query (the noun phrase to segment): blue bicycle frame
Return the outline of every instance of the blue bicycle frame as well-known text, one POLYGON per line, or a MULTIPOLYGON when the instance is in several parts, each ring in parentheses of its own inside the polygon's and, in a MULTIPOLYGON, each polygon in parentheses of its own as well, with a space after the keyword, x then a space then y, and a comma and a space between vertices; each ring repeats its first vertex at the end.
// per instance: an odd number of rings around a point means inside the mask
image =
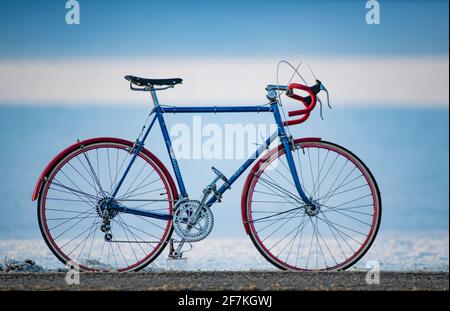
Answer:
MULTIPOLYGON (((155 107, 152 112, 154 115, 142 139, 137 141, 133 155, 125 171, 114 190, 109 202, 113 201, 135 160, 143 146, 145 141, 155 122, 158 121, 171 162, 181 196, 181 198, 187 198, 188 194, 181 174, 177 160, 173 151, 172 144, 165 122, 163 115, 165 113, 228 113, 251 112, 272 112, 277 126, 277 131, 266 138, 265 143, 258 148, 255 153, 244 162, 228 180, 228 182, 223 184, 217 191, 220 196, 224 194, 230 187, 242 174, 278 136, 284 149, 289 168, 292 174, 293 180, 299 195, 306 205, 314 205, 306 195, 303 190, 296 169, 291 150, 291 145, 289 137, 287 136, 276 100, 265 106, 237 106, 205 107, 160 107, 155 90, 151 89, 150 91, 155 107)), ((126 213, 165 220, 173 218, 171 215, 136 209, 128 208, 116 203, 112 204, 112 208, 124 213, 126 213)), ((217 196, 212 196, 206 204, 211 207, 217 200, 217 196)))

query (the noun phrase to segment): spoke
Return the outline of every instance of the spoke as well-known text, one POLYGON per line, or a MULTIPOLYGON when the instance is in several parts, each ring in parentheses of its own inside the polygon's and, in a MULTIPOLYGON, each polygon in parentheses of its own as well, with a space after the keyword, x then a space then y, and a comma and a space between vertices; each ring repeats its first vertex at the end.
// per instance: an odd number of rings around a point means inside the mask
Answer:
MULTIPOLYGON (((361 235, 366 237, 367 235, 367 234, 360 232, 356 230, 350 228, 346 226, 344 226, 334 222, 332 222, 328 220, 329 222, 330 223, 334 225, 334 226, 338 226, 345 229, 361 235)), ((317 216, 319 219, 321 218, 317 216)))
MULTIPOLYGON (((328 223, 322 220, 320 221, 324 222, 327 226, 328 224, 329 229, 338 245, 339 249, 340 247, 341 252, 345 259, 346 260, 348 259, 343 250, 339 242, 339 241, 336 236, 331 225, 328 223)), ((324 217, 326 217, 325 214, 324 217)), ((342 236, 341 237, 342 239, 342 236)), ((336 264, 337 266, 337 263, 336 264)))
POLYGON ((361 185, 353 187, 349 189, 338 192, 335 192, 329 195, 322 197, 322 199, 327 198, 329 199, 330 197, 339 195, 340 194, 346 193, 353 190, 360 189, 360 188, 368 186, 367 184, 363 184, 365 185, 361 185))
POLYGON ((312 244, 315 232, 315 228, 313 225, 313 234, 311 236, 311 240, 310 242, 308 254, 306 264, 306 269, 308 269, 310 255, 311 253, 312 244))
POLYGON ((163 190, 166 188, 164 187, 160 187, 162 188, 158 188, 153 190, 148 191, 135 194, 131 196, 128 196, 127 199, 130 198, 136 197, 142 195, 150 193, 154 193, 154 192, 163 190))
MULTIPOLYGON (((304 181, 303 171, 301 166, 300 155, 300 149, 297 149, 297 158, 299 166, 299 169, 298 169, 301 180, 302 185, 304 190, 308 195, 310 197, 312 197, 311 193, 306 189, 306 185, 304 181)), ((301 148, 301 149, 304 155, 304 148, 301 148)))
POLYGON ((259 179, 266 184, 279 191, 286 195, 297 202, 303 204, 303 201, 299 198, 297 197, 289 191, 285 189, 273 182, 272 183, 273 179, 268 176, 272 181, 270 181, 261 176, 260 175, 259 179))
POLYGON ((100 183, 99 179, 92 165, 90 160, 89 159, 88 154, 89 153, 85 152, 83 154, 88 164, 92 174, 92 176, 99 189, 103 196, 105 196, 105 192, 102 187, 100 183))
POLYGON ((317 248, 319 248, 323 258, 325 266, 328 268, 328 266, 326 262, 325 256, 324 254, 321 246, 319 240, 320 233, 318 227, 318 220, 316 216, 315 218, 315 223, 314 225, 314 221, 310 219, 312 225, 313 225, 315 233, 316 239, 316 248, 315 252, 316 266, 316 271, 318 268, 318 253, 317 248))
MULTIPOLYGON (((299 227, 294 227, 293 229, 286 234, 277 242, 268 249, 270 251, 275 247, 282 241, 292 233, 297 230, 298 232, 299 227)), ((289 244, 292 239, 291 237, 291 240, 280 250, 276 256, 277 257, 281 256, 280 255, 289 244)))
POLYGON ((361 220, 347 214, 338 210, 334 210, 334 211, 347 217, 357 221, 361 223, 370 227, 373 225, 368 223, 367 223, 361 220))
MULTIPOLYGON (((263 203, 272 204, 274 203, 279 204, 283 204, 287 202, 285 201, 267 201, 255 200, 250 201, 253 203, 263 203)), ((298 202, 294 202, 290 201, 287 203, 291 203, 293 204, 298 202)))
POLYGON ((334 165, 339 157, 339 154, 337 154, 330 166, 325 174, 322 178, 322 179, 319 183, 318 187, 320 187, 325 180, 331 170, 334 166, 334 165))
POLYGON ((303 228, 300 233, 300 236, 297 248, 295 264, 296 267, 298 263, 298 262, 300 247, 301 247, 301 243, 303 236, 303 229, 307 226, 308 222, 306 222, 303 228))
MULTIPOLYGON (((73 165, 69 162, 67 164, 83 179, 93 188, 96 193, 97 191, 96 187, 89 182, 73 165)), ((76 158, 79 160, 77 156, 76 158)))
POLYGON ((333 209, 343 206, 345 206, 347 204, 352 203, 359 200, 364 199, 362 198, 372 197, 372 193, 365 195, 351 200, 338 205, 333 207, 333 209))
POLYGON ((77 194, 80 194, 85 195, 89 202, 86 201, 85 203, 93 207, 95 207, 95 201, 92 201, 92 197, 95 197, 92 195, 90 195, 82 191, 78 185, 74 183, 72 179, 61 169, 61 173, 79 190, 77 191, 72 191, 76 189, 72 189, 68 187, 67 187, 54 177, 52 184, 54 184, 56 180, 56 185, 64 188, 67 190, 71 191, 76 196, 82 200, 84 199, 77 194))
MULTIPOLYGON (((368 216, 373 217, 374 214, 366 213, 358 211, 350 210, 346 211, 348 212, 364 215, 368 216)), ((347 210, 345 209, 329 209, 321 211, 325 213, 328 212, 338 212, 343 210, 347 210)))
MULTIPOLYGON (((125 154, 123 160, 121 163, 120 168, 118 168, 118 159, 119 149, 117 149, 116 162, 116 172, 113 183, 114 187, 110 189, 111 194, 117 185, 116 183, 120 172, 121 172, 124 164, 125 164, 125 160, 126 160, 129 154, 127 151, 125 154)), ((120 246, 119 249, 120 251, 120 246)))
MULTIPOLYGON (((90 216, 94 214, 94 212, 90 210, 92 209, 88 209, 83 212, 79 213, 77 216, 70 218, 71 217, 65 218, 69 220, 67 220, 50 228, 49 227, 49 231, 56 229, 56 228, 69 222, 74 219, 80 219, 93 218, 90 216), (88 215, 84 217, 80 217, 83 215, 88 215)), ((52 220, 53 219, 49 219, 45 218, 48 220, 52 220)))
MULTIPOLYGON (((287 224, 290 221, 296 218, 293 217, 291 217, 289 218, 273 231, 266 237, 263 240, 263 242, 269 238, 271 236, 283 226, 287 224)), ((297 210, 294 215, 297 215, 300 211, 301 210, 297 210)))
MULTIPOLYGON (((52 240, 55 240, 59 238, 64 234, 73 228, 82 221, 85 219, 83 218, 79 220, 70 227, 61 233, 56 237, 52 240)), ((53 229, 55 229, 53 228, 51 229, 49 229, 49 231, 53 229)), ((93 213, 95 212, 91 212, 91 214, 93 213)))
MULTIPOLYGON (((318 156, 317 164, 318 174, 316 182, 316 185, 317 187, 320 180, 320 172, 321 174, 320 165, 320 148, 317 148, 318 156)), ((317 196, 320 196, 319 188, 318 188, 314 191, 314 195, 316 192, 317 190, 317 196)))
POLYGON ((106 148, 107 152, 108 164, 109 175, 110 185, 110 189, 112 189, 113 185, 112 181, 111 166, 110 156, 109 152, 109 148, 106 148))
POLYGON ((367 205, 362 205, 344 208, 339 208, 327 206, 321 206, 326 208, 327 209, 321 211, 324 212, 332 212, 336 210, 343 211, 360 214, 369 216, 373 216, 374 214, 367 213, 355 210, 356 209, 360 209, 366 207, 373 207, 373 204, 365 204, 367 205))
MULTIPOLYGON (((130 234, 137 240, 136 238, 138 238, 140 241, 145 242, 145 239, 144 239, 137 234, 133 232, 129 229, 129 225, 126 224, 126 223, 120 215, 118 215, 118 217, 120 221, 127 229, 130 234)), ((147 253, 142 247, 142 243, 137 243, 140 247, 145 256, 147 253)), ((157 248, 152 245, 148 243, 145 245, 149 245, 150 246, 154 249, 157 248)))
POLYGON ((309 162, 310 171, 311 177, 311 183, 313 187, 312 192, 313 195, 315 191, 315 185, 316 183, 313 172, 310 153, 309 149, 311 148, 308 148, 307 151, 309 162))
POLYGON ((282 212, 278 212, 277 214, 267 216, 259 218, 255 220, 252 220, 252 222, 257 222, 261 220, 266 219, 277 216, 282 214, 289 213, 296 210, 304 208, 304 206, 300 207, 298 207, 287 210, 282 212))
MULTIPOLYGON (((319 170, 319 164, 320 162, 318 158, 318 177, 317 179, 316 186, 314 187, 315 191, 314 189, 312 195, 313 198, 316 194, 317 192, 317 196, 320 197, 320 187, 323 181, 326 176, 321 180, 320 177, 328 157, 330 151, 328 149, 327 152, 320 168, 319 170)), ((321 148, 317 148, 319 152, 320 149, 321 148)), ((318 151, 318 157, 320 155, 318 151)))
POLYGON ((88 218, 96 218, 99 216, 88 216, 84 217, 76 216, 74 217, 67 217, 51 218, 46 218, 47 221, 66 220, 69 219, 71 220, 73 219, 88 218))
POLYGON ((85 212, 81 212, 72 210, 56 209, 52 208, 47 208, 46 206, 45 210, 48 211, 48 210, 55 211, 66 212, 71 213, 82 214, 85 212))
MULTIPOLYGON (((301 232, 299 231, 303 231, 304 223, 306 222, 305 219, 306 214, 303 214, 303 216, 298 227, 297 228, 296 234, 294 236, 287 244, 290 244, 291 246, 287 255, 286 258, 285 262, 288 263, 290 254, 291 254, 292 249, 295 243, 295 240, 298 235, 301 232), (291 242, 292 240, 292 244, 291 242)), ((297 258, 296 259, 297 261, 297 258)))
MULTIPOLYGON (((94 224, 89 227, 83 231, 67 242, 60 247, 61 249, 65 247, 65 246, 69 244, 79 237, 85 233, 89 230, 92 230, 93 225, 94 227, 95 222, 94 220, 94 224)), ((70 255, 81 243, 79 245, 68 254, 67 255, 67 256, 71 256, 70 255)))
POLYGON ((347 179, 354 171, 357 167, 355 165, 353 168, 342 181, 339 185, 339 186, 334 189, 331 194, 330 196, 329 193, 331 192, 329 192, 325 195, 327 196, 326 200, 322 203, 325 204, 326 204, 332 195, 334 195, 339 188, 340 190, 340 188, 347 179))
MULTIPOLYGON (((147 202, 147 203, 131 207, 135 209, 143 208, 145 206, 156 204, 161 202, 153 201, 155 202, 147 202)), ((146 208, 147 211, 162 211, 168 209, 166 208, 146 208)), ((121 201, 123 200, 119 200, 117 201, 121 201)), ((139 202, 138 200, 137 202, 139 202)))
POLYGON ((91 244, 88 255, 87 261, 91 260, 90 259, 91 254, 93 246, 95 240, 96 232, 98 231, 94 230, 94 234, 92 238, 91 244))
MULTIPOLYGON (((273 190, 269 188, 272 192, 273 193, 265 192, 260 190, 256 190, 252 191, 255 193, 259 193, 272 196, 276 196, 282 198, 291 198, 291 196, 286 196, 273 192, 273 190)), ((290 202, 288 201, 284 201, 283 203, 290 202)))
POLYGON ((147 165, 147 164, 145 161, 144 164, 143 164, 141 169, 139 171, 139 173, 138 173, 130 184, 126 191, 125 192, 123 196, 126 196, 128 192, 129 192, 131 188, 139 177, 144 169, 147 165))
MULTIPOLYGON (((319 230, 317 230, 318 235, 327 249, 332 258, 336 265, 338 265, 338 263, 333 254, 328 246, 328 245, 324 239, 322 235, 321 235, 319 230)), ((326 263, 325 256, 322 251, 322 254, 324 258, 324 262, 328 269, 328 267, 326 263)), ((316 225, 318 228, 317 219, 316 221, 316 225)))
MULTIPOLYGON (((317 200, 321 200, 325 198, 332 196, 330 195, 336 194, 335 191, 336 191, 348 185, 362 177, 363 177, 363 175, 359 175, 361 176, 356 177, 353 179, 340 186, 333 190, 335 192, 331 193, 332 194, 328 193, 326 194, 317 198, 317 200)), ((367 182, 366 184, 362 185, 361 187, 366 185, 368 186, 367 182)), ((349 189, 352 190, 354 189, 349 189)))
MULTIPOLYGON (((66 186, 58 181, 56 178, 54 178, 51 184, 62 188, 71 191, 68 193, 76 195, 78 198, 80 194, 81 195, 84 196, 87 198, 96 200, 100 199, 100 198, 94 195, 84 192, 83 191, 74 189, 70 187, 66 186)), ((49 188, 56 191, 62 191, 53 188, 49 188)), ((89 203, 88 203, 82 199, 81 200, 89 205, 91 204, 89 203)))
MULTIPOLYGON (((106 243, 106 240, 103 240, 103 242, 99 257, 98 258, 98 262, 101 263, 101 261, 103 254, 106 243)), ((109 259, 108 262, 105 264, 108 265, 109 263, 109 259)))
MULTIPOLYGON (((285 250, 288 245, 290 245, 291 241, 293 241, 297 235, 300 229, 301 230, 303 228, 304 224, 305 214, 303 214, 303 216, 299 226, 295 227, 285 235, 276 243, 269 248, 269 251, 276 246, 283 240, 287 237, 293 232, 296 231, 296 233, 279 252, 276 257, 279 257, 281 253, 285 250)), ((292 249, 292 246, 291 247, 292 249)))
MULTIPOLYGON (((291 212, 287 214, 283 217, 275 219, 271 219, 272 221, 271 223, 256 231, 256 233, 259 233, 277 223, 280 221, 288 218, 292 216, 289 215, 295 212, 296 211, 291 211, 291 212)), ((266 221, 260 221, 263 222, 268 222, 266 221)), ((294 217, 293 215, 292 217, 294 217)))
POLYGON ((164 230, 166 229, 152 222, 145 217, 139 215, 135 215, 139 218, 150 224, 163 230, 164 230))
POLYGON ((96 153, 96 162, 98 175, 98 179, 101 180, 100 170, 99 163, 98 152, 98 148, 95 149, 96 153))
POLYGON ((73 202, 85 202, 84 200, 70 199, 55 198, 51 197, 47 197, 46 200, 55 201, 73 202))
MULTIPOLYGON (((345 243, 352 251, 354 253, 356 252, 349 244, 345 238, 341 235, 343 234, 352 240, 359 245, 361 245, 362 244, 358 241, 357 241, 343 231, 338 229, 330 222, 326 216, 326 215, 323 214, 323 215, 325 219, 318 217, 318 219, 324 222, 334 229, 345 243)), ((347 259, 346 255, 345 258, 347 259)))
POLYGON ((130 193, 128 194, 134 193, 135 191, 140 189, 148 185, 153 183, 154 182, 155 182, 160 179, 158 175, 158 178, 153 181, 148 183, 141 187, 142 184, 150 177, 151 177, 156 170, 153 169, 149 174, 147 174, 145 178, 138 184, 134 190, 130 193))
MULTIPOLYGON (((274 162, 270 162, 269 166, 276 171, 274 172, 276 172, 284 179, 290 184, 295 187, 295 184, 279 171, 276 167, 271 164, 274 162)), ((280 158, 280 161, 278 161, 284 165, 282 166, 285 166, 286 167, 284 163, 283 163, 280 158)), ((264 170, 263 173, 265 174, 264 170)), ((267 177, 267 174, 266 175, 267 177)))
MULTIPOLYGON (((122 256, 122 258, 123 258, 126 265, 127 266, 129 266, 128 262, 122 251, 122 249, 120 247, 119 243, 111 243, 110 241, 111 244, 115 244, 119 250, 119 251, 122 256)), ((113 254, 118 270, 119 268, 119 267, 117 263, 117 259, 115 255, 114 248, 112 248, 113 252, 113 254)), ((111 231, 113 231, 113 230, 111 226, 111 231)), ((116 223, 118 222, 114 222, 112 223, 116 223)), ((112 226, 112 224, 110 225, 112 226)))
MULTIPOLYGON (((334 180, 328 191, 327 190, 326 195, 331 192, 335 184, 339 178, 342 173, 342 172, 346 166, 349 160, 347 159, 343 166, 334 180)), ((322 203, 325 204, 325 203, 326 202, 322 203)))
POLYGON ((133 190, 129 192, 125 195, 120 196, 118 199, 127 199, 131 197, 136 191, 144 188, 160 180, 159 176, 158 178, 141 186, 142 185, 139 185, 133 190))
MULTIPOLYGON (((83 251, 87 241, 91 235, 93 233, 97 231, 95 229, 98 224, 99 224, 101 220, 94 220, 93 225, 92 223, 91 229, 88 234, 84 241, 80 242, 80 244, 83 243, 83 245, 77 257, 77 261, 79 261, 79 257, 80 257, 83 251)), ((70 253, 67 255, 70 256, 70 253)), ((77 245, 77 247, 75 249, 79 247, 77 245)))
MULTIPOLYGON (((126 239, 127 240, 129 241, 129 238, 124 226, 124 225, 119 218, 119 220, 114 220, 116 219, 112 220, 117 222, 122 229, 123 233, 124 232, 126 239)), ((130 243, 130 247, 137 262, 139 261, 138 257, 133 247, 133 243, 130 243)), ((128 227, 127 230, 129 230, 128 227)))
MULTIPOLYGON (((93 190, 97 193, 99 192, 99 188, 98 190, 96 186, 95 187, 96 183, 95 179, 92 175, 92 174, 82 161, 81 161, 79 157, 82 154, 80 154, 75 157, 87 173, 92 180, 93 181, 93 185, 84 178, 83 179, 88 182, 89 185, 95 189, 93 190)), ((83 156, 85 157, 85 152, 83 152, 83 156)), ((70 162, 69 161, 68 164, 72 167, 74 166, 70 165, 70 162)))
POLYGON ((127 226, 130 228, 131 228, 137 231, 152 237, 153 238, 157 240, 159 239, 160 241, 160 238, 152 234, 146 232, 140 229, 128 224, 127 226))

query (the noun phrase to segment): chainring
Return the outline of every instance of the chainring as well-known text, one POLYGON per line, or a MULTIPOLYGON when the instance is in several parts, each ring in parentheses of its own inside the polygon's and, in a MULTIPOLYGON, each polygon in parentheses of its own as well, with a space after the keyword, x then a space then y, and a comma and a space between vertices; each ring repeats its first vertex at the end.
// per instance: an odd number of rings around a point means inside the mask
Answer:
POLYGON ((188 242, 197 242, 202 240, 208 236, 212 230, 214 222, 213 214, 209 208, 205 206, 201 206, 201 202, 194 200, 187 200, 179 202, 176 207, 173 216, 173 223, 175 232, 183 239, 188 242), (194 212, 201 207, 201 210, 198 218, 196 222, 193 219, 194 212))

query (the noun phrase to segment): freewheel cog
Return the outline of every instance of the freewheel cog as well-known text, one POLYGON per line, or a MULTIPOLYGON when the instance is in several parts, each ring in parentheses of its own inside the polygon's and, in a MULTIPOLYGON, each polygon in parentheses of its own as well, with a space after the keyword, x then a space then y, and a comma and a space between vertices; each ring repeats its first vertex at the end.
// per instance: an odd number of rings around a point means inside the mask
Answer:
POLYGON ((196 242, 202 240, 208 236, 212 230, 214 221, 212 212, 207 206, 201 206, 200 201, 190 200, 180 202, 176 208, 173 216, 174 230, 180 237, 188 242, 196 242), (201 209, 197 219, 195 219, 195 213, 200 207, 201 209))

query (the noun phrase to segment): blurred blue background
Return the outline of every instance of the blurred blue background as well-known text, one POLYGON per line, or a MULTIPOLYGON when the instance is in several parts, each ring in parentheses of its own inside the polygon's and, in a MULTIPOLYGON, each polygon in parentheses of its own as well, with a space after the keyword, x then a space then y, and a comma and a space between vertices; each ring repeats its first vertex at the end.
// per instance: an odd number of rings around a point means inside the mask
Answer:
MULTIPOLYGON (((305 55, 323 59, 369 58, 382 63, 384 59, 413 62, 417 59, 444 64, 435 72, 438 77, 448 75, 448 1, 381 1, 381 24, 368 26, 365 21, 365 1, 148 1, 140 0, 124 1, 80 0, 81 14, 80 25, 65 25, 65 1, 2 1, 0 13, 0 68, 9 68, 18 76, 14 84, 21 84, 20 78, 34 77, 29 69, 39 67, 53 83, 46 89, 38 89, 27 83, 20 92, 10 89, 11 78, 5 69, 0 80, 0 193, 1 197, 0 238, 26 238, 39 236, 35 202, 31 202, 32 191, 42 169, 62 149, 79 139, 100 136, 114 136, 135 140, 149 111, 149 102, 143 99, 137 106, 135 94, 129 93, 130 103, 125 100, 119 104, 88 96, 95 93, 115 91, 106 84, 100 89, 71 87, 72 93, 61 94, 70 98, 78 93, 88 94, 69 105, 55 101, 52 96, 60 91, 58 82, 65 77, 46 69, 55 62, 88 62, 95 73, 96 62, 140 59, 193 59, 201 64, 203 58, 211 58, 219 64, 232 60, 252 60, 266 57, 279 60, 291 56, 301 59, 305 55), (28 90, 33 98, 26 97, 28 90)), ((438 98, 431 103, 421 99, 414 102, 375 101, 367 96, 360 105, 341 99, 334 101, 331 93, 333 109, 324 111, 325 121, 320 120, 317 111, 306 124, 291 128, 295 137, 319 136, 342 145, 356 153, 371 169, 380 186, 383 202, 382 230, 413 231, 448 230, 449 212, 449 143, 448 81, 436 91, 438 98)), ((244 177, 225 196, 224 202, 214 209, 216 223, 213 237, 245 236, 240 217, 240 194, 244 177)), ((209 169, 213 164, 229 176, 242 161, 238 160, 207 161, 203 160, 180 160, 189 192, 196 197, 213 176, 209 169)), ((203 124, 215 122, 222 127, 227 123, 271 123, 271 115, 227 115, 203 115, 203 124)), ((145 146, 156 153, 169 166, 159 130, 155 128, 145 146)), ((168 126, 179 123, 192 124, 191 115, 167 116, 168 126)), ((392 85, 403 85, 386 71, 379 79, 386 79, 392 85)), ((240 85, 252 76, 238 76, 229 83, 240 85)), ((411 93, 427 98, 425 85, 424 90, 410 89, 411 93)), ((222 94, 209 94, 205 91, 214 103, 222 94)), ((96 81, 94 75, 79 77, 86 81, 96 81)), ((64 70, 68 76, 78 68, 74 66, 64 70)), ((215 80, 213 67, 210 76, 202 79, 215 80)), ((264 99, 263 84, 257 98, 264 99)), ((236 104, 248 104, 236 98, 236 104)), ((269 67, 275 72, 276 62, 269 67)), ((123 81, 124 92, 128 85, 123 81)))

